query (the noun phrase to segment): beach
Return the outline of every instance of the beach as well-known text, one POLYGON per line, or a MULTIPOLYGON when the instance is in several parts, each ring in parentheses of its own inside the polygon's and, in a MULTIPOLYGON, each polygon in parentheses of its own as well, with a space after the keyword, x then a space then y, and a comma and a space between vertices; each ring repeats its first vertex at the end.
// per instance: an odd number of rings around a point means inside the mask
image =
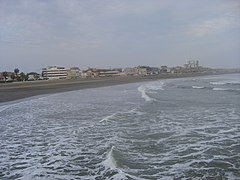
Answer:
POLYGON ((35 96, 46 94, 58 93, 60 92, 71 91, 89 88, 94 88, 115 85, 124 84, 145 81, 149 81, 159 79, 171 78, 192 77, 197 76, 208 75, 211 73, 196 73, 192 74, 166 74, 146 76, 140 76, 114 77, 90 78, 86 78, 75 80, 49 80, 35 81, 31 81, 11 83, 4 83, 0 84, 0 103, 17 100, 30 97, 35 96))

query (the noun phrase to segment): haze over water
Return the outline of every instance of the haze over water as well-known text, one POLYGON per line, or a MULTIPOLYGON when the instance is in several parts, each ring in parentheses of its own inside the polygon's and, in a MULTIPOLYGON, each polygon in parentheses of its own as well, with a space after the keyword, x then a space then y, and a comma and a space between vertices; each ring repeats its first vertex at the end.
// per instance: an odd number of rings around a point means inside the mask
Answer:
POLYGON ((7 105, 0 104, 0 179, 129 179, 180 179, 184 178, 199 179, 240 179, 240 74, 232 74, 224 75, 162 80, 113 86, 100 88, 82 90, 42 96, 7 105))

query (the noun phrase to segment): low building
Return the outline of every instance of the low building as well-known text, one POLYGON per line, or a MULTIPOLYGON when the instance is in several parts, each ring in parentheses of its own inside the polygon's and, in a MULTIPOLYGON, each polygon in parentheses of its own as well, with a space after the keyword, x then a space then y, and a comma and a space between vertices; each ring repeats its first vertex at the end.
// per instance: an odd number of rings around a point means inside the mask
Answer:
POLYGON ((160 69, 157 67, 148 67, 147 70, 147 74, 150 75, 156 75, 160 74, 160 69))
POLYGON ((148 73, 148 67, 146 66, 138 66, 137 69, 138 75, 143 76, 147 75, 148 73))
POLYGON ((58 79, 67 79, 67 69, 64 67, 50 66, 46 68, 42 68, 42 75, 44 79, 51 79, 49 80, 58 79))
POLYGON ((91 78, 95 77, 98 77, 98 72, 96 68, 89 68, 83 72, 84 76, 87 77, 93 77, 91 78))
POLYGON ((4 82, 5 80, 5 78, 1 72, 0 74, 0 82, 4 82))
POLYGON ((120 76, 120 72, 116 70, 101 70, 103 71, 99 71, 98 76, 101 77, 107 77, 120 76))
POLYGON ((14 80, 15 75, 16 74, 12 72, 8 72, 4 71, 8 74, 7 75, 5 80, 4 73, 5 72, 0 72, 0 82, 5 82, 6 81, 10 82, 14 80))
POLYGON ((40 79, 40 75, 38 73, 34 72, 31 72, 27 74, 29 82, 30 81, 34 81, 40 79))
POLYGON ((123 71, 123 73, 127 76, 138 76, 138 72, 137 68, 125 68, 123 71))

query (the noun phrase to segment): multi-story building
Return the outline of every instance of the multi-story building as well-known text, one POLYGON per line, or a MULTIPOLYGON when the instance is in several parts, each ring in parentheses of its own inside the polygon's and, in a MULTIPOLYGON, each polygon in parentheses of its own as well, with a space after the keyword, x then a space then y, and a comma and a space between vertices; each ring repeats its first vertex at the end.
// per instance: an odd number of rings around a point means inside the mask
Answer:
POLYGON ((81 75, 81 70, 77 67, 72 67, 67 71, 68 73, 67 72, 68 76, 68 79, 79 79, 81 75))
POLYGON ((67 79, 67 69, 64 67, 50 66, 46 68, 42 68, 42 74, 43 78, 52 79, 67 79))
POLYGON ((192 61, 188 61, 187 64, 184 64, 184 67, 189 69, 194 68, 198 68, 199 66, 199 61, 198 60, 194 61, 196 60, 190 60, 192 61))
POLYGON ((126 76, 138 76, 138 70, 135 66, 135 68, 126 68, 122 71, 124 72, 126 76))

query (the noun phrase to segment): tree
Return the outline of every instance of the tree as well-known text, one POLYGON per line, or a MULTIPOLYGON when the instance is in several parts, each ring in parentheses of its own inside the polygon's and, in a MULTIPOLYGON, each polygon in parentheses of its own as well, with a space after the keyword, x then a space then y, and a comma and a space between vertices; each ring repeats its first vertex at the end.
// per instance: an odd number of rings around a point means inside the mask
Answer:
POLYGON ((28 76, 22 72, 20 74, 20 80, 23 81, 27 81, 28 80, 28 76))
POLYGON ((14 81, 16 79, 16 75, 14 74, 15 73, 11 74, 11 79, 14 81))
POLYGON ((14 72, 16 75, 17 76, 19 72, 19 70, 20 69, 16 68, 15 67, 14 72))
POLYGON ((5 81, 6 82, 8 76, 8 72, 4 71, 3 74, 5 81))

